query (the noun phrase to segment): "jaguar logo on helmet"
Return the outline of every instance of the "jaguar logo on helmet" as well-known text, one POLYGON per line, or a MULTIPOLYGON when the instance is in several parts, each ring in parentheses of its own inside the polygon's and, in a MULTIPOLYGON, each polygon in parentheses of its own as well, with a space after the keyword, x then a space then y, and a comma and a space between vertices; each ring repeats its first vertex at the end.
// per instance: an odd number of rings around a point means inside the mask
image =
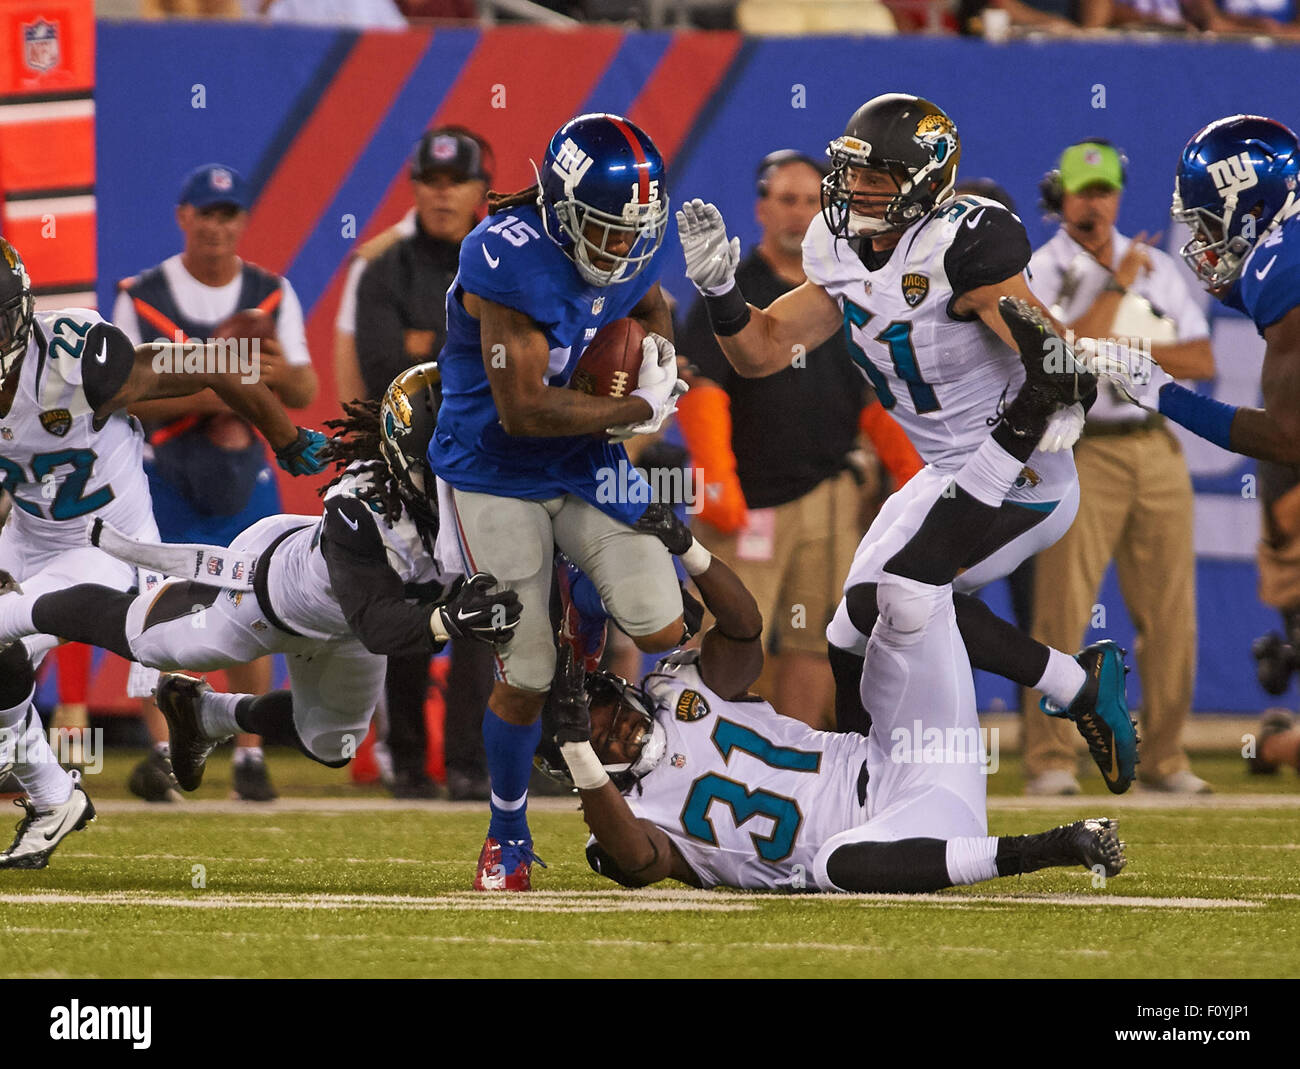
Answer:
POLYGON ((72 426, 72 415, 66 407, 41 412, 39 417, 42 425, 47 432, 59 437, 64 437, 72 426))
POLYGON ((933 153, 936 162, 943 163, 958 146, 955 124, 945 114, 930 114, 923 117, 918 123, 914 139, 933 153))
POLYGON ((389 387, 386 400, 387 404, 387 410, 391 415, 393 422, 386 428, 391 435, 410 428, 412 420, 412 410, 408 396, 398 383, 394 382, 389 387))
POLYGON ((930 281, 927 275, 918 273, 907 273, 902 276, 901 285, 904 298, 909 307, 916 308, 925 298, 929 293, 930 281))

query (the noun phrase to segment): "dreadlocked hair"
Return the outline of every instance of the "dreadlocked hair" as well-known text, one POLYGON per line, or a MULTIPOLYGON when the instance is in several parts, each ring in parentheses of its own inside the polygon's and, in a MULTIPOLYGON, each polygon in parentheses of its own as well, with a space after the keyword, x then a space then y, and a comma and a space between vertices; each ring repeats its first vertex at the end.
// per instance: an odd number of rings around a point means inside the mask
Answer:
POLYGON ((381 503, 384 519, 393 526, 401 519, 403 507, 402 498, 381 449, 380 420, 381 402, 378 398, 345 402, 341 404, 346 418, 326 421, 323 425, 334 432, 321 451, 321 459, 335 464, 339 471, 332 480, 317 491, 321 496, 341 481, 349 465, 359 463, 362 469, 372 475, 371 485, 357 494, 360 499, 381 503))
POLYGON ((507 194, 494 191, 489 191, 487 195, 488 214, 495 214, 517 207, 536 204, 539 192, 539 186, 535 184, 528 188, 507 194))

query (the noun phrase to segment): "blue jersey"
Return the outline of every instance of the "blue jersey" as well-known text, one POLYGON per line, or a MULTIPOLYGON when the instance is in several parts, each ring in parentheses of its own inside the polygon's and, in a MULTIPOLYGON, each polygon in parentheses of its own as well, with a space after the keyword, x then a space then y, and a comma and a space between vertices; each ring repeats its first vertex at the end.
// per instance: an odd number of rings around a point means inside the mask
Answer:
POLYGON ((461 244, 458 273, 447 295, 447 337, 438 358, 442 379, 443 399, 428 456, 433 471, 453 487, 466 491, 537 500, 573 493, 625 523, 637 521, 650 497, 643 482, 631 492, 609 493, 609 474, 628 471, 626 450, 591 435, 560 437, 509 436, 500 424, 485 369, 479 322, 462 307, 464 291, 524 313, 544 332, 550 352, 545 381, 551 386, 565 386, 583 350, 601 326, 628 315, 656 281, 655 265, 628 283, 599 287, 584 282, 566 253, 544 233, 537 209, 530 204, 484 219, 461 244))
POLYGON ((1223 303, 1247 314, 1260 332, 1277 322, 1300 303, 1300 216, 1295 216, 1278 228, 1247 257, 1240 277, 1223 297, 1223 303))

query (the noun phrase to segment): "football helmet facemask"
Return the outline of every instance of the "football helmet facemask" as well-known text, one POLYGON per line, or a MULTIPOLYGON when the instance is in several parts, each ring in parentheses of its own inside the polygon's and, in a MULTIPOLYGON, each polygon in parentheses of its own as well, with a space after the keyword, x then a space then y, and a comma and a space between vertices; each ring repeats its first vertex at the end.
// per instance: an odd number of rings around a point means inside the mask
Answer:
POLYGON ((634 124, 620 116, 602 113, 579 116, 564 124, 551 139, 538 176, 538 207, 547 235, 569 253, 582 279, 596 287, 630 281, 648 267, 662 244, 670 211, 664 160, 650 138, 634 124))
POLYGON ((14 366, 26 351, 34 321, 34 300, 31 290, 31 282, 18 251, 6 240, 0 237, 0 383, 8 378, 14 366))
POLYGON ((1300 211, 1300 144, 1295 133, 1281 123, 1259 116, 1236 114, 1205 126, 1186 145, 1178 163, 1171 215, 1189 227, 1193 235, 1180 251, 1183 258, 1209 290, 1221 290, 1236 281, 1249 254, 1289 217, 1300 211))
POLYGON ((848 122, 843 135, 830 142, 827 151, 832 167, 822 184, 822 212, 828 226, 837 236, 856 237, 904 230, 952 195, 960 156, 960 142, 954 122, 939 108, 925 99, 905 94, 884 94, 864 103, 848 122), (881 189, 860 190, 861 171, 881 172, 893 180, 877 182, 881 189))
MULTIPOLYGON (((643 690, 608 672, 587 674, 585 688, 591 712, 591 745, 617 790, 625 793, 660 763, 666 752, 666 732, 653 715, 653 702, 643 690)), ((554 727, 549 721, 549 704, 543 711, 543 731, 535 762, 538 768, 553 779, 572 787, 573 781, 559 748, 554 741, 554 727)))
POLYGON ((431 554, 439 526, 438 512, 434 504, 435 480, 427 459, 429 444, 435 428, 441 400, 441 379, 436 361, 411 366, 395 378, 384 394, 380 409, 380 449, 407 511, 418 528, 426 548, 431 554))

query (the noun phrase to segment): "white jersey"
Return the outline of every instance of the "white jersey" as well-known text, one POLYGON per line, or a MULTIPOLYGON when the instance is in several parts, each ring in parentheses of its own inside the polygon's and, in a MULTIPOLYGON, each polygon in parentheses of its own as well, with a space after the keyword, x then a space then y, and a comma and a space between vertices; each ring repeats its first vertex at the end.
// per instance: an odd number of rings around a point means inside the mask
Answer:
POLYGON ((869 809, 859 794, 868 745, 861 735, 818 732, 789 717, 781 716, 764 700, 726 701, 705 686, 693 657, 686 663, 663 662, 642 684, 654 701, 656 718, 668 734, 664 759, 626 795, 633 813, 662 828, 705 887, 815 889, 813 861, 821 844, 834 835, 867 822, 869 809))
POLYGON ((141 425, 123 409, 113 413, 99 432, 92 429, 92 409, 83 386, 83 369, 97 357, 86 349, 86 334, 103 319, 94 310, 72 309, 37 313, 21 368, 18 388, 9 413, 0 420, 0 474, 15 503, 5 531, 31 545, 76 547, 86 545, 87 518, 97 515, 126 533, 147 532, 153 529, 152 506, 142 460, 144 438, 141 425))
MULTIPOLYGON (((321 517, 274 517, 285 522, 301 518, 302 527, 287 537, 272 557, 267 579, 271 603, 284 623, 306 637, 331 640, 353 634, 333 589, 328 567, 319 547, 323 528, 335 505, 348 498, 366 501, 391 571, 407 586, 445 585, 444 576, 423 544, 417 527, 404 510, 395 525, 384 519, 380 504, 361 496, 371 484, 372 476, 355 463, 325 495, 325 514, 321 517)), ((344 516, 340 522, 352 523, 344 516)))
MULTIPOLYGON (((832 234, 822 215, 814 217, 803 242, 803 266, 808 279, 835 299, 843 311, 848 349, 882 404, 896 418, 924 460, 941 472, 955 472, 986 438, 1001 401, 1012 399, 1025 378, 1018 354, 975 316, 957 316, 951 302, 971 289, 1000 282, 1021 272, 1029 258, 1029 245, 1020 220, 993 201, 972 196, 953 198, 910 227, 882 264, 871 270, 848 242, 832 234)), ((1032 473, 1007 497, 1012 501, 1059 500, 1075 473, 1069 451, 1056 454, 1035 453, 1027 466, 1032 473)))

